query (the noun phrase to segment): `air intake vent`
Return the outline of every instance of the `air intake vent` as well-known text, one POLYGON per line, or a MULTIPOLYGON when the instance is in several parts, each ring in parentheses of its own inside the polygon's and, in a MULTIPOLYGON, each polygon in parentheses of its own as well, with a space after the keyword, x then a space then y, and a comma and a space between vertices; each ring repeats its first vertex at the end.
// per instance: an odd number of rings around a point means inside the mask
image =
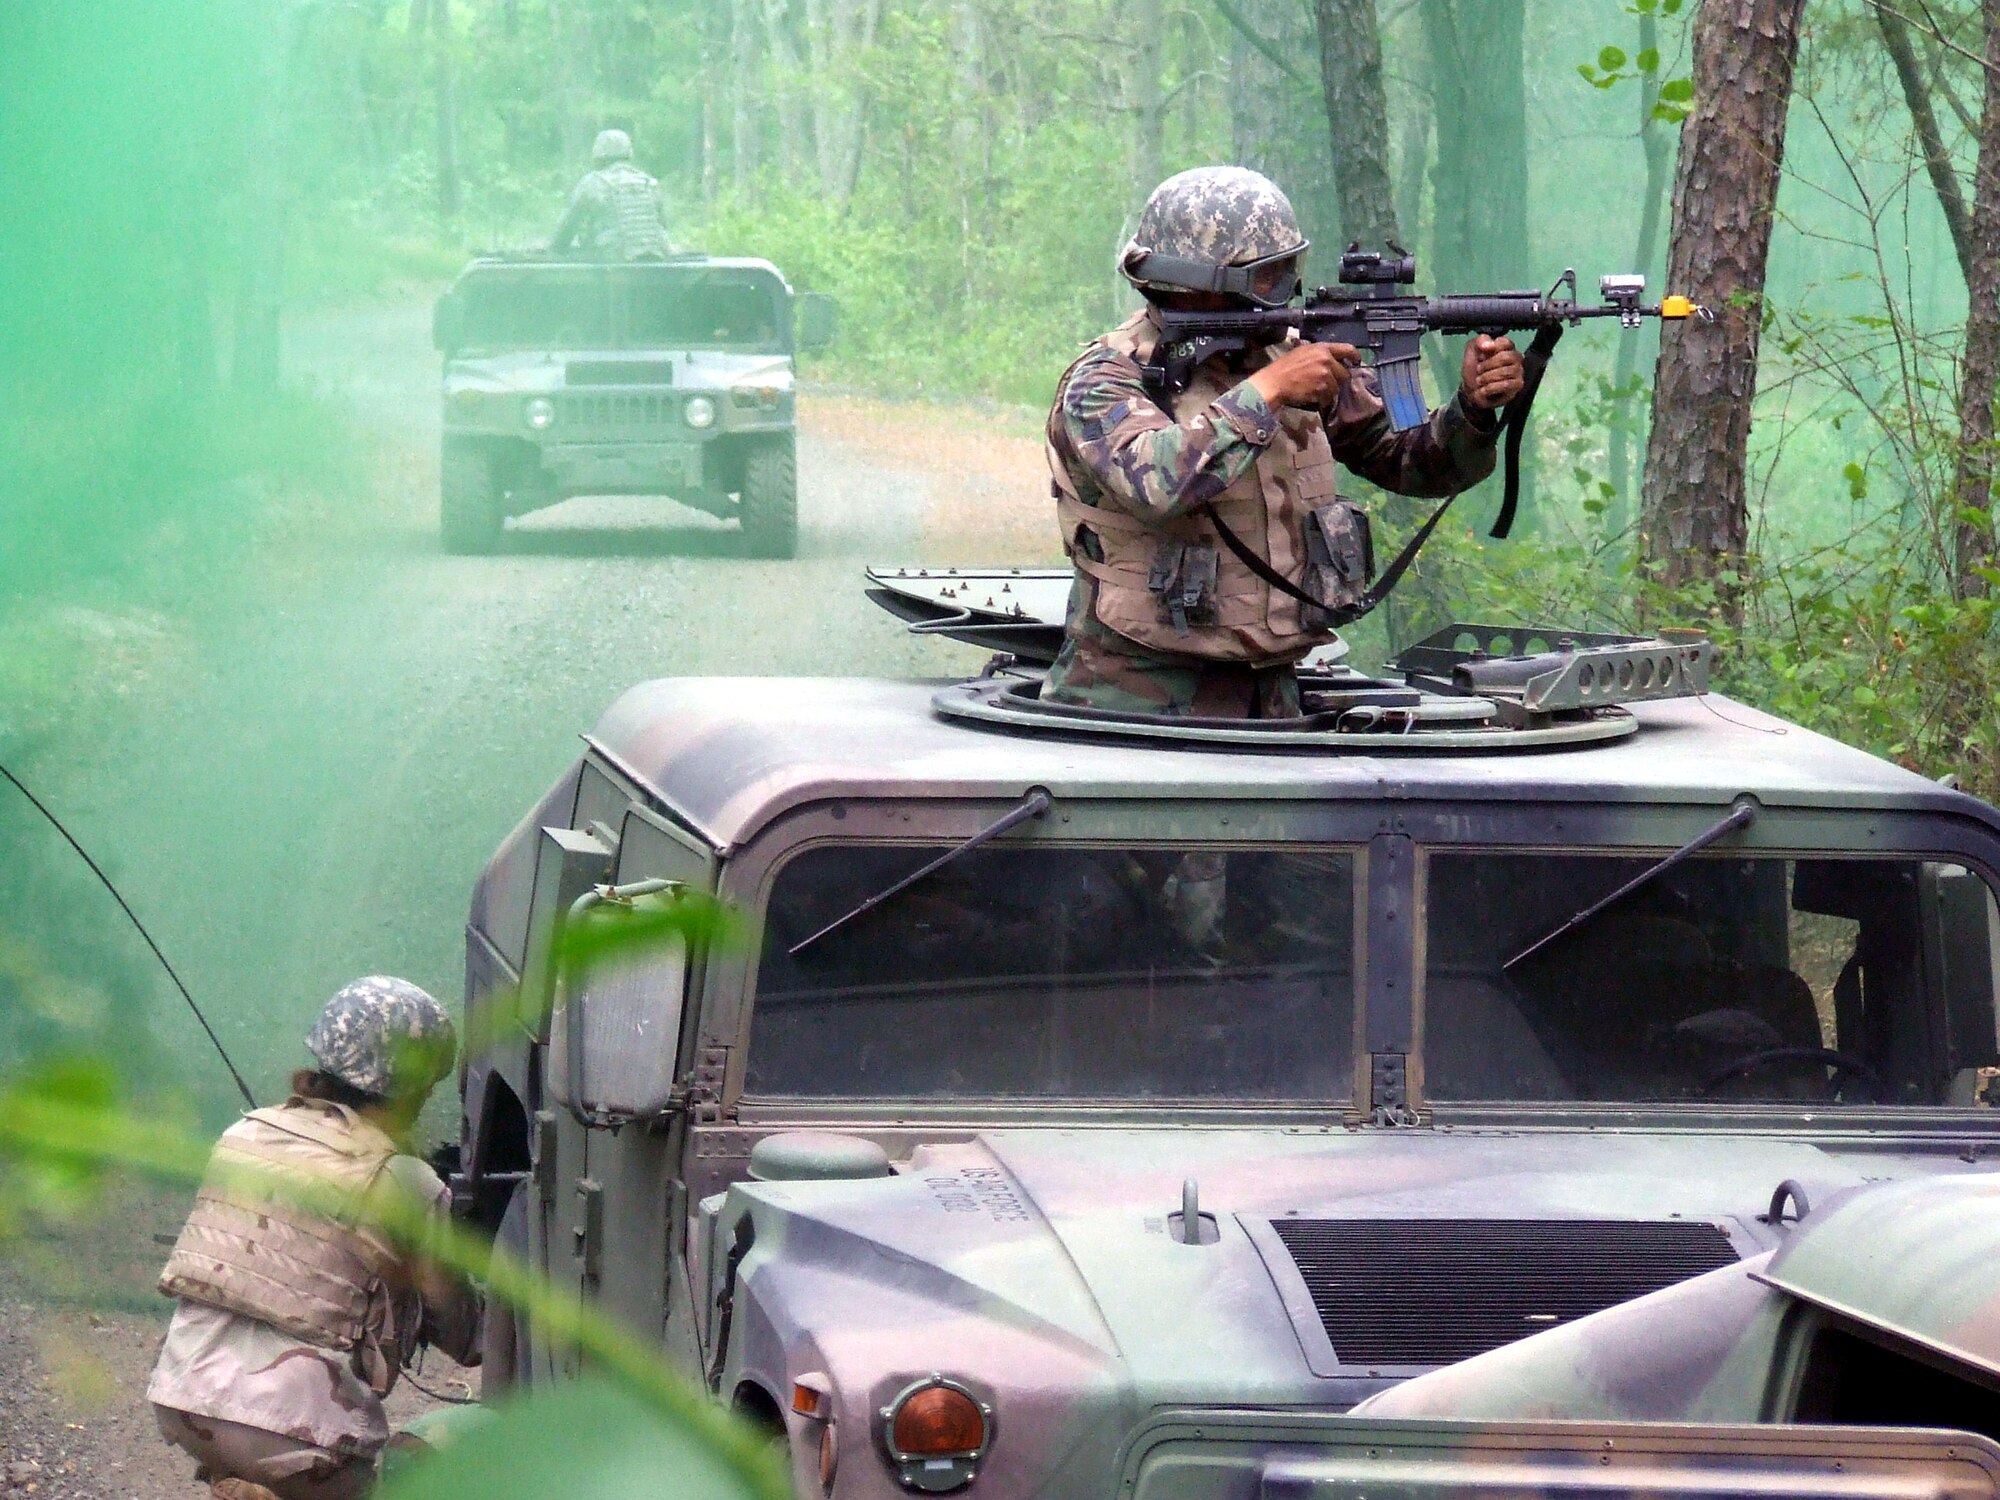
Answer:
POLYGON ((1342 1367, 1431 1366, 1451 1363, 1734 1262, 1739 1258, 1722 1230, 1704 1221, 1324 1220, 1276 1219, 1271 1228, 1292 1257, 1342 1367))

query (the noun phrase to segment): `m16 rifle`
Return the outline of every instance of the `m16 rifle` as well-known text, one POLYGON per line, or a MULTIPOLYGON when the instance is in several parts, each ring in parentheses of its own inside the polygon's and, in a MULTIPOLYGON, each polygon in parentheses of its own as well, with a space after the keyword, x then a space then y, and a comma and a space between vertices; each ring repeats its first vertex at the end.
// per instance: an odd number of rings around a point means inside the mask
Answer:
POLYGON ((1565 329, 1586 319, 1616 317, 1623 328, 1637 328, 1646 317, 1674 320, 1712 315, 1683 295, 1644 305, 1645 277, 1631 273, 1600 278, 1601 304, 1579 305, 1574 269, 1566 269, 1549 292, 1523 291, 1423 297, 1399 291, 1415 283, 1416 258, 1392 243, 1389 254, 1361 250, 1357 242, 1341 258, 1338 287, 1322 287, 1290 307, 1198 311, 1161 307, 1156 310, 1162 333, 1144 373, 1149 393, 1165 407, 1185 388, 1195 368, 1212 356, 1280 342, 1294 332, 1304 341, 1351 344, 1369 358, 1392 427, 1399 432, 1421 424, 1428 413, 1419 378, 1420 340, 1425 333, 1504 335, 1532 329, 1534 336, 1524 354, 1524 389, 1502 410, 1501 427, 1505 435, 1505 486, 1502 508, 1491 535, 1504 538, 1512 527, 1518 500, 1520 443, 1548 359, 1565 329))

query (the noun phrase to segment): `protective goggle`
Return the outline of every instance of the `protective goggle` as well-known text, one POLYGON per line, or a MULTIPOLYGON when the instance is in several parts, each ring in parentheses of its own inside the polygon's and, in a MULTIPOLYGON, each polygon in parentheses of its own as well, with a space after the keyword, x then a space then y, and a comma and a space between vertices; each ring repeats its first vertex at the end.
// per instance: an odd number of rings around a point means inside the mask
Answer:
POLYGON ((1127 254, 1125 266, 1135 280, 1186 290, 1215 292, 1240 297, 1260 308, 1270 309, 1286 305, 1301 293, 1300 268, 1310 241, 1301 240, 1297 246, 1246 263, 1222 265, 1167 255, 1137 247, 1127 254))

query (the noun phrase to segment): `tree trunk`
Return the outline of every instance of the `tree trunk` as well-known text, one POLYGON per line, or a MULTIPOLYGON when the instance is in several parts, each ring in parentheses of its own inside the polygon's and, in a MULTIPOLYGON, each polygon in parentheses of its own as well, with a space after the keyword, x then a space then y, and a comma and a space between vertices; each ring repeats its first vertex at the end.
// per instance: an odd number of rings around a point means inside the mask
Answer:
POLYGON ((1420 0, 1419 12, 1428 46, 1436 116, 1437 154, 1433 183, 1435 224, 1431 269, 1441 292, 1517 289, 1533 282, 1528 239, 1526 117, 1523 46, 1524 0, 1420 0))
POLYGON ((231 383, 237 391, 262 394, 275 390, 281 378, 281 309, 287 205, 283 148, 286 137, 287 61, 290 49, 291 6, 273 5, 263 12, 254 29, 257 98, 252 111, 242 224, 242 254, 234 299, 231 383))
MULTIPOLYGON (((1639 139, 1645 166, 1642 209, 1631 270, 1652 278, 1656 272, 1661 212, 1670 182, 1673 142, 1668 125, 1653 114, 1659 102, 1659 75, 1643 74, 1639 81, 1639 139)), ((1609 465, 1615 498, 1610 529, 1621 533, 1630 523, 1630 442, 1634 435, 1636 394, 1632 392, 1642 345, 1653 329, 1621 329, 1614 368, 1614 402, 1609 439, 1609 465)), ((1651 12, 1639 16, 1639 51, 1658 51, 1657 21, 1651 12)))
POLYGON ((560 142, 564 157, 572 164, 587 161, 595 126, 586 116, 581 91, 581 78, 588 59, 588 26, 581 0, 547 0, 560 142))
MULTIPOLYGON (((1642 515, 1646 553, 1669 585, 1712 578, 1738 565, 1747 544, 1746 450, 1754 392, 1767 261, 1804 0, 1707 0, 1693 24, 1693 108, 1683 125, 1675 187, 1667 285, 1710 306, 1715 321, 1689 320, 1664 329, 1653 397, 1642 515)), ((1724 610, 1734 618, 1741 602, 1725 595, 1724 610)))
POLYGON ((1963 193, 1949 150, 1942 139, 1930 93, 1930 86, 1918 61, 1906 22, 1888 5, 1879 4, 1871 6, 1898 78, 1900 88, 1914 126, 1929 178, 1943 212, 1962 272, 1970 284, 1972 272, 1972 231, 1963 193))
POLYGON ((1326 116, 1339 200, 1340 241, 1375 247, 1399 238, 1395 199, 1388 168, 1388 116, 1382 80, 1381 36, 1375 0, 1316 0, 1319 52, 1326 116))
POLYGON ((808 112, 804 98, 805 72, 792 31, 790 0, 764 0, 765 44, 770 63, 769 76, 777 115, 779 165, 787 185, 801 187, 806 179, 802 164, 813 145, 808 112))
POLYGON ((730 9, 731 45, 730 85, 732 122, 732 178, 734 186, 740 191, 747 187, 760 165, 759 119, 752 90, 759 54, 755 0, 732 0, 730 9))
POLYGON ((435 79, 436 175, 436 206, 440 220, 447 224, 455 220, 462 204, 458 162, 455 45, 450 12, 450 0, 430 0, 430 31, 435 79))
POLYGON ((1135 0, 1131 8, 1131 27, 1125 79, 1126 104, 1133 117, 1131 169, 1135 204, 1143 202, 1164 177, 1164 136, 1165 100, 1163 84, 1165 11, 1164 0, 1135 0))
POLYGON ((866 101, 860 79, 859 59, 873 44, 880 13, 880 0, 805 0, 805 38, 810 65, 809 92, 820 189, 829 201, 844 208, 858 180, 865 131, 866 101))
POLYGON ((1985 78, 1972 209, 1969 222, 1968 313, 1959 399, 1960 447, 1957 481, 1956 584, 1959 597, 1983 596, 1991 590, 1979 570, 1992 568, 1995 550, 1991 511, 1994 470, 1994 397, 2000 377, 2000 0, 1984 0, 1985 78))

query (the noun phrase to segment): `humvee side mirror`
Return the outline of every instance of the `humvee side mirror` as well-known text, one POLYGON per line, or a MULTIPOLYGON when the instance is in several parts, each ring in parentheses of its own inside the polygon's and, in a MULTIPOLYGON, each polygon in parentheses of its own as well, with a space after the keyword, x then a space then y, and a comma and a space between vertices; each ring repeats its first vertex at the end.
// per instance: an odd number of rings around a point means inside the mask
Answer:
POLYGON ((838 302, 832 297, 824 293, 806 292, 798 294, 795 305, 796 342, 800 351, 810 353, 820 352, 830 347, 836 335, 838 316, 838 302))
POLYGON ((434 308, 433 319, 433 345, 439 352, 449 354, 458 348, 462 335, 462 309, 455 292, 448 291, 439 298, 434 308))

